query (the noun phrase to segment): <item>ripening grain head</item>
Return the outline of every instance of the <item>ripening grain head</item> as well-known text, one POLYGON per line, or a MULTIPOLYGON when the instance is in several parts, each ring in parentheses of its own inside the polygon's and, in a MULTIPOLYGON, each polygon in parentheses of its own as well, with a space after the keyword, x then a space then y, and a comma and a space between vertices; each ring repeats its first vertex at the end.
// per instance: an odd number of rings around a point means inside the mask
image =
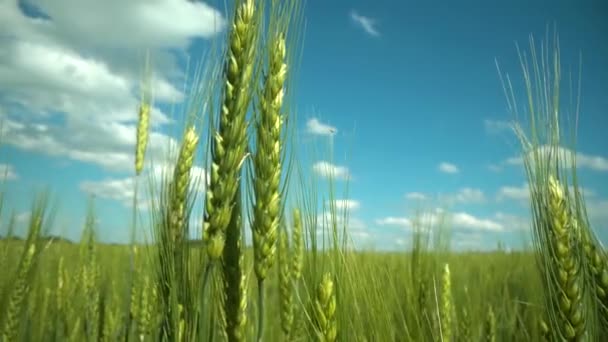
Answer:
POLYGON ((209 257, 213 260, 218 260, 222 254, 225 242, 225 232, 230 220, 233 204, 234 195, 237 189, 240 178, 241 166, 244 160, 247 143, 247 131, 246 113, 250 102, 252 77, 256 51, 259 24, 255 1, 251 0, 244 0, 239 3, 230 34, 225 75, 225 84, 219 122, 219 129, 213 136, 213 144, 210 180, 206 194, 205 213, 203 228, 203 237, 209 257))

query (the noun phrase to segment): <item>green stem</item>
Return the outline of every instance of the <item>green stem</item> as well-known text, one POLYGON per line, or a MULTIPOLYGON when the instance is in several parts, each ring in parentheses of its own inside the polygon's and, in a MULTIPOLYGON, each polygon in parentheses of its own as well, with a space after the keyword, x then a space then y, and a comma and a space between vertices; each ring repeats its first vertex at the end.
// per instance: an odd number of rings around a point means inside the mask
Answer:
POLYGON ((265 296, 264 279, 259 278, 258 281, 258 328, 257 341, 262 342, 263 338, 264 328, 264 312, 265 314, 264 305, 265 296))

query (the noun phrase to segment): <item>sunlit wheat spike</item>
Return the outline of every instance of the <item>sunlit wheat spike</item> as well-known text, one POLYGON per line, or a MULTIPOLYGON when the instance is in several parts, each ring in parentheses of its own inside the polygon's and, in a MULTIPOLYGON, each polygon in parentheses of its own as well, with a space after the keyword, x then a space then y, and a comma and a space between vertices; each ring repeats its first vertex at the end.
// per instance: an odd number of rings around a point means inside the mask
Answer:
POLYGON ((334 283, 330 273, 325 273, 320 283, 318 284, 316 296, 314 304, 315 312, 315 316, 319 333, 317 336, 319 342, 332 342, 337 340, 338 329, 336 317, 336 299, 334 289, 334 283))
POLYGON ((14 284, 13 290, 10 294, 8 304, 4 309, 4 320, 2 330, 2 341, 14 341, 18 335, 19 321, 19 315, 25 303, 24 303, 27 298, 27 294, 29 290, 29 286, 27 282, 28 274, 30 272, 36 251, 36 245, 31 243, 25 250, 22 257, 14 284))
POLYGON ((555 289, 554 306, 559 322, 557 325, 560 337, 570 341, 578 341, 585 333, 585 312, 583 300, 584 282, 583 275, 581 271, 581 261, 576 251, 577 235, 574 228, 570 210, 567 204, 565 195, 561 183, 551 174, 548 179, 547 199, 548 205, 546 219, 549 225, 552 263, 550 267, 552 274, 553 285, 555 289))
POLYGON ((169 215, 169 229, 171 230, 172 242, 177 245, 183 239, 186 210, 186 203, 190 182, 190 173, 192 168, 199 139, 195 129, 192 125, 185 132, 175 168, 170 189, 170 203, 171 211, 169 215))
POLYGON ((443 341, 452 341, 452 309, 453 311, 452 303, 451 282, 451 278, 450 273, 449 264, 445 264, 444 267, 442 281, 442 302, 440 320, 441 318, 441 333, 443 341))
POLYGON ((300 211, 297 207, 293 211, 292 255, 292 276, 295 283, 301 278, 302 274, 304 247, 302 220, 300 211))
POLYGON ((203 237, 210 259, 214 261, 219 259, 223 252, 225 241, 224 233, 230 221, 234 195, 237 189, 241 167, 245 156, 247 141, 247 130, 246 113, 251 99, 251 84, 256 52, 256 48, 258 25, 255 15, 256 3, 252 0, 243 0, 238 3, 236 13, 230 34, 228 51, 226 59, 224 92, 219 121, 219 130, 213 135, 212 156, 209 185, 206 192, 205 209, 205 214, 203 226, 203 237))
MULTIPOLYGON (((588 268, 589 268, 591 277, 591 283, 597 307, 598 314, 601 325, 602 333, 608 333, 608 258, 599 241, 596 239, 591 230, 584 222, 585 221, 581 219, 583 227, 578 228, 582 231, 582 242, 588 268)), ((578 226, 580 221, 576 218, 573 218, 573 225, 578 226)))
POLYGON ((145 70, 146 74, 142 83, 141 92, 141 96, 138 111, 138 123, 136 129, 135 163, 135 174, 140 175, 143 169, 147 144, 148 144, 149 134, 150 118, 152 105, 151 82, 151 69, 149 55, 146 55, 146 61, 145 70))
POLYGON ((282 167, 281 162, 281 129, 283 122, 283 118, 280 112, 282 106, 283 92, 283 86, 288 68, 284 62, 285 54, 285 41, 281 34, 275 38, 269 63, 270 70, 265 82, 264 95, 260 101, 260 117, 257 124, 257 150, 253 158, 255 174, 254 184, 255 202, 254 208, 253 233, 255 271, 258 279, 264 279, 268 270, 274 263, 279 223, 279 214, 281 202, 280 185, 282 167))
POLYGON ((135 172, 137 176, 142 172, 144 164, 145 154, 146 149, 148 141, 149 130, 150 114, 150 104, 143 101, 140 105, 138 113, 138 122, 136 134, 135 166, 135 172))

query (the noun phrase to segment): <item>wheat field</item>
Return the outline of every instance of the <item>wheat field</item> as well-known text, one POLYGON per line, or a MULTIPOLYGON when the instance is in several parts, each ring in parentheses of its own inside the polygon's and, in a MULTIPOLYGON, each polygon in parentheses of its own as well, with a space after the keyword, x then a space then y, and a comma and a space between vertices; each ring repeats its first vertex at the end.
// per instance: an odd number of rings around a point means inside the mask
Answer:
MULTIPOLYGON (((42 193, 34 199, 26 239, 14 236, 15 214, 3 228, 0 249, 0 340, 8 341, 460 341, 604 341, 608 333, 608 256, 590 225, 572 159, 557 152, 561 143, 559 87, 559 50, 543 45, 542 53, 520 63, 529 96, 530 132, 515 124, 530 190, 532 248, 523 251, 451 252, 445 226, 416 223, 410 250, 385 252, 349 248, 348 228, 334 207, 318 214, 316 184, 299 171, 298 159, 291 147, 295 144, 293 103, 298 95, 289 87, 299 54, 302 4, 297 0, 239 0, 234 9, 230 29, 219 51, 215 68, 201 71, 201 86, 210 92, 192 94, 191 106, 206 108, 206 119, 184 112, 180 144, 172 157, 174 168, 162 176, 160 189, 153 190, 150 220, 139 220, 137 188, 134 192, 133 219, 124 223, 134 236, 130 244, 113 245, 97 242, 95 205, 92 198, 80 241, 72 242, 44 234, 54 222, 49 194, 42 193), (202 155, 210 174, 206 184, 191 177, 191 168, 202 155), (145 221, 151 234, 146 242, 134 239, 145 221), (191 225, 195 204, 204 207, 199 225, 191 225), (196 197, 193 188, 204 186, 204 195, 196 197), (329 223, 318 222, 319 214, 330 217, 329 223), (253 243, 244 243, 247 230, 253 243)), ((145 168, 153 95, 146 86, 138 110, 132 114, 138 121, 133 172, 139 176, 145 168)), ((508 79, 502 79, 508 103, 512 101, 514 92, 508 79)), ((134 187, 146 187, 148 180, 140 176, 134 187)), ((0 204, 10 200, 10 196, 1 191, 0 204)))

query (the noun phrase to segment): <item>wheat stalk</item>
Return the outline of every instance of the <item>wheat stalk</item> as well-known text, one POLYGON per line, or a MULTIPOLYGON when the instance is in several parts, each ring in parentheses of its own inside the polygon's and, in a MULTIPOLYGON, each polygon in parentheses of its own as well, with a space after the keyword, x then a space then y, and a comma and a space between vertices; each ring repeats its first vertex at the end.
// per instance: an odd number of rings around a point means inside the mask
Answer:
POLYGON ((285 336, 289 337, 291 334, 294 318, 293 291, 293 276, 289 261, 289 245, 287 233, 285 229, 281 229, 280 232, 278 257, 279 279, 279 301, 280 309, 281 327, 285 336))
POLYGON ((232 216, 226 231, 226 247, 223 252, 222 265, 224 285, 224 296, 225 294, 224 310, 226 325, 225 331, 229 341, 246 341, 247 309, 247 280, 244 270, 244 254, 242 246, 243 243, 241 234, 242 222, 241 193, 239 188, 235 195, 235 205, 232 212, 232 216))
POLYGON ((493 306, 488 306, 487 315, 485 322, 484 331, 484 335, 483 340, 486 342, 496 342, 497 337, 496 326, 496 319, 494 311, 492 307, 493 306))

